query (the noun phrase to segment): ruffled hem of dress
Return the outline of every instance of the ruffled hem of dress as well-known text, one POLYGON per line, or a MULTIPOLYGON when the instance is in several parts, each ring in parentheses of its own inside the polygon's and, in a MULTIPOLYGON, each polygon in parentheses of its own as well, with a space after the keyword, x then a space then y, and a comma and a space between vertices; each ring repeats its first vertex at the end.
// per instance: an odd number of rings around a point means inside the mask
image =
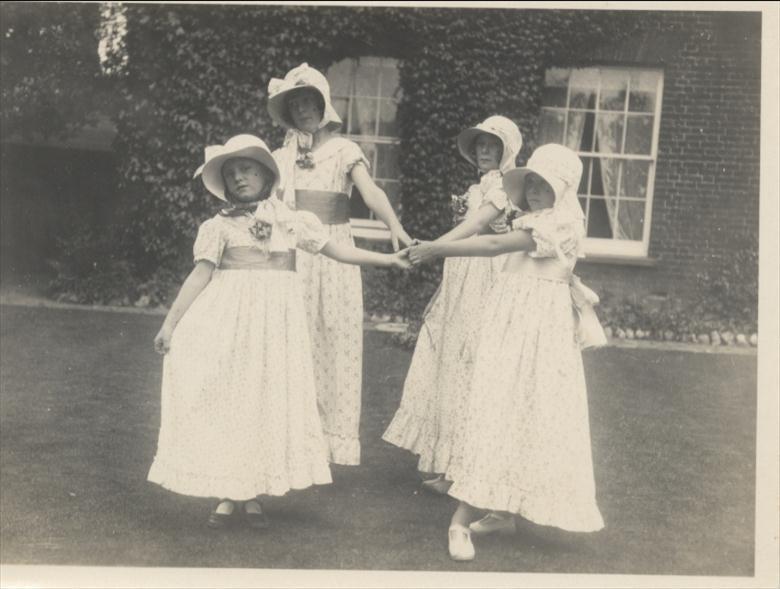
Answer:
POLYGON ((361 451, 359 439, 355 438, 347 437, 336 434, 332 434, 325 432, 324 435, 328 451, 328 462, 335 464, 352 466, 360 464, 361 451))
POLYGON ((570 532, 595 532, 604 528, 604 522, 594 498, 591 505, 580 505, 578 509, 569 496, 564 501, 553 492, 539 496, 532 496, 523 490, 488 481, 466 482, 455 473, 447 473, 447 477, 455 481, 448 494, 477 508, 507 512, 517 514, 539 525, 556 527, 570 532))
POLYGON ((182 471, 156 458, 150 469, 147 480, 175 493, 196 497, 227 498, 238 501, 247 500, 263 495, 276 496, 285 495, 288 491, 304 489, 316 485, 331 484, 332 480, 329 466, 325 463, 311 465, 309 469, 302 468, 286 475, 242 479, 207 476, 200 473, 182 471))
POLYGON ((399 409, 382 437, 383 440, 400 448, 405 449, 419 456, 418 467, 419 472, 434 473, 445 473, 450 466, 452 455, 452 442, 441 438, 434 440, 427 432, 434 431, 430 421, 407 411, 403 409, 399 409))

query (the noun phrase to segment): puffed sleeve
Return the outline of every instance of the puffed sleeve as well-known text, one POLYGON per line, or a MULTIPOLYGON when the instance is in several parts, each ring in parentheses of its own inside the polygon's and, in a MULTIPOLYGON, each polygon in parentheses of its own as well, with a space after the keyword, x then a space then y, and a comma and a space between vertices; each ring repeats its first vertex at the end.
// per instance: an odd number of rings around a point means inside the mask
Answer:
POLYGON ((504 211, 508 204, 508 197, 503 188, 499 186, 494 187, 490 188, 484 196, 483 200, 483 204, 490 203, 498 209, 504 211))
POLYGON ((370 165, 369 161, 358 144, 351 141, 345 140, 343 148, 340 150, 341 166, 345 173, 350 173, 355 166, 361 164, 365 165, 367 169, 370 169, 370 165))
POLYGON ((318 253, 326 244, 330 239, 323 225, 316 215, 308 211, 297 211, 295 227, 296 247, 312 254, 318 253))
POLYGON ((576 254, 579 244, 580 236, 575 223, 569 222, 557 222, 553 216, 539 217, 529 215, 525 217, 521 217, 516 227, 523 229, 530 230, 532 238, 536 244, 536 249, 528 254, 532 257, 557 257, 556 243, 564 255, 576 254))
POLYGON ((224 247, 224 240, 221 233, 219 219, 211 218, 200 225, 193 249, 194 262, 196 263, 202 260, 209 261, 216 265, 219 265, 224 247))

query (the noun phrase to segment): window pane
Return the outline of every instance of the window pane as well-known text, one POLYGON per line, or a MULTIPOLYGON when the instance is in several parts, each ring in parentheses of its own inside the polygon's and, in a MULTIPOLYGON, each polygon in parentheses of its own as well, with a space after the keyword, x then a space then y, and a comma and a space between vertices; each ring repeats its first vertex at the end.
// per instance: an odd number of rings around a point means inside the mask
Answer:
POLYGON ((349 98, 332 98, 332 104, 337 113, 340 117, 344 124, 344 129, 348 128, 348 118, 349 98))
POLYGON ((623 168, 620 195, 641 198, 645 198, 647 194, 647 187, 649 176, 650 162, 646 161, 629 160, 623 163, 623 168))
POLYGON ((569 70, 558 68, 551 68, 546 71, 545 78, 545 87, 543 91, 542 105, 547 106, 553 106, 566 107, 567 90, 569 77, 569 70))
POLYGON ((399 99, 400 97, 400 85, 398 68, 394 65, 394 61, 390 66, 386 61, 382 71, 382 77, 380 87, 380 96, 385 97, 399 99))
POLYGON ((595 99, 596 93, 594 88, 582 88, 572 87, 570 91, 570 108, 587 109, 595 109, 595 99))
POLYGON ((606 238, 611 239, 613 235, 605 201, 601 198, 590 198, 587 227, 587 236, 595 238, 606 238))
POLYGON ((628 107, 630 111, 655 112, 655 107, 656 94, 658 86, 659 76, 658 72, 648 72, 634 71, 630 73, 631 89, 628 107))
POLYGON ((589 152, 593 150, 593 136, 594 114, 589 112, 582 112, 570 111, 568 117, 568 124, 565 141, 566 146, 576 151, 582 151, 589 152))
POLYGON ((355 67, 354 60, 347 59, 330 66, 327 71, 326 77, 330 86, 331 95, 344 97, 349 96, 355 67))
POLYGON ((653 116, 635 115, 629 115, 627 118, 626 141, 625 153, 650 155, 652 150, 653 120, 653 116))
POLYGON ((601 153, 618 154, 622 152, 623 118, 622 114, 597 114, 595 150, 601 153))
POLYGON ((620 173, 621 160, 614 158, 597 158, 593 160, 591 188, 591 194, 614 196, 618 195, 618 181, 620 173))
POLYGON ((375 97, 379 95, 379 69, 376 65, 370 64, 366 64, 364 60, 359 60, 357 70, 355 74, 355 95, 366 97, 375 97))
POLYGON ((375 177, 385 179, 397 179, 400 174, 398 166, 398 156, 399 146, 392 144, 376 144, 377 154, 377 160, 375 177))
POLYGON ((563 139, 563 135, 565 115, 564 112, 543 109, 540 124, 540 137, 539 144, 554 143, 561 143, 563 139))
POLYGON ((617 239, 624 239, 641 241, 643 237, 643 233, 645 202, 642 201, 621 200, 618 209, 618 224, 617 239))
POLYGON ((581 70, 574 70, 571 72, 570 83, 571 87, 570 94, 570 108, 580 108, 595 109, 595 104, 596 91, 599 81, 598 69, 583 69, 581 70))
POLYGON ((352 109, 349 128, 349 133, 357 135, 367 135, 374 136, 376 131, 377 107, 377 103, 376 99, 355 98, 352 101, 352 109))
POLYGON ((623 71, 607 70, 602 70, 601 79, 601 85, 599 105, 601 110, 614 110, 623 111, 625 108, 628 78, 627 73, 623 71))
POLYGON ((397 116, 397 104, 392 99, 382 99, 380 102, 380 116, 378 134, 380 136, 398 137, 397 116))

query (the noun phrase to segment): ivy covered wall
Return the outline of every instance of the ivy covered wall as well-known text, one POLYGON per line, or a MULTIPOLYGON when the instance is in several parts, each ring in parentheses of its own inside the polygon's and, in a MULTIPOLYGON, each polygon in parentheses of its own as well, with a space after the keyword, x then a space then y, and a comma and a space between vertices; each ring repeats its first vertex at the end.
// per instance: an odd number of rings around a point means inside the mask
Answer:
MULTIPOLYGON (((629 13, 515 10, 173 5, 127 5, 127 71, 121 82, 122 109, 118 119, 118 152, 127 204, 121 251, 130 253, 140 282, 152 299, 164 299, 168 279, 189 270, 191 244, 199 223, 214 212, 215 202, 191 176, 202 157, 203 145, 222 142, 235 133, 250 132, 261 136, 272 146, 279 145, 284 133, 270 122, 265 106, 267 82, 305 61, 322 70, 342 58, 372 55, 398 58, 403 97, 399 106, 402 221, 412 236, 430 239, 450 229, 449 194, 462 192, 475 178, 475 172, 458 156, 454 140, 458 131, 498 112, 517 121, 525 139, 521 160, 532 151, 545 63, 572 59, 583 46, 592 47, 633 33, 641 23, 629 13)), ((365 270, 367 308, 410 317, 419 314, 439 283, 440 264, 405 272, 365 270)))

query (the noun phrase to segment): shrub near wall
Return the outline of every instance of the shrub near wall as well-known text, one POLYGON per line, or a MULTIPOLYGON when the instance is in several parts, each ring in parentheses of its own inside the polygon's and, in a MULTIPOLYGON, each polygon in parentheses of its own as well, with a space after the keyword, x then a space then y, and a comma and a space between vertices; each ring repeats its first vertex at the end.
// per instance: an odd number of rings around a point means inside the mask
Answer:
MULTIPOLYGON (((428 240, 450 229, 449 194, 462 193, 477 175, 457 154, 454 139, 460 130, 498 112, 516 120, 524 135, 526 157, 532 147, 544 65, 552 56, 576 54, 578 48, 629 33, 639 22, 628 13, 509 10, 135 5, 127 5, 129 62, 122 89, 123 107, 118 123, 124 189, 134 194, 131 220, 123 225, 139 280, 144 283, 148 302, 163 301, 169 291, 168 278, 186 272, 191 265, 190 249, 198 224, 214 212, 215 203, 191 176, 202 157, 203 145, 221 142, 239 132, 252 132, 278 146, 284 133, 271 125, 265 106, 267 82, 304 61, 323 69, 342 58, 369 55, 391 56, 400 59, 400 83, 404 93, 400 106, 402 221, 413 236, 428 240)), ((439 283, 441 264, 402 272, 368 270, 366 274, 366 309, 411 317, 418 316, 439 283)))

